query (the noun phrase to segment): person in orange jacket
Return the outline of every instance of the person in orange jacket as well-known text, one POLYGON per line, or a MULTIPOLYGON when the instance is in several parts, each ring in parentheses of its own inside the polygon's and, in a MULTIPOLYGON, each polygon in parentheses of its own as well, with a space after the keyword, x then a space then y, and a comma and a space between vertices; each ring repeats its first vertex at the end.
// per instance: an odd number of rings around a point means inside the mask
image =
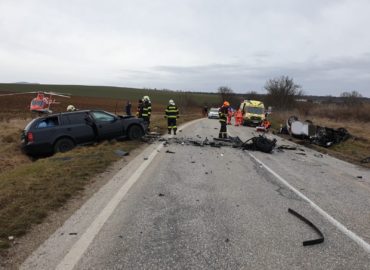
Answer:
POLYGON ((262 121, 261 126, 263 126, 266 130, 267 131, 271 126, 270 120, 269 122, 266 118, 262 121))
POLYGON ((243 117, 242 113, 239 107, 235 113, 235 126, 237 126, 242 125, 243 117))

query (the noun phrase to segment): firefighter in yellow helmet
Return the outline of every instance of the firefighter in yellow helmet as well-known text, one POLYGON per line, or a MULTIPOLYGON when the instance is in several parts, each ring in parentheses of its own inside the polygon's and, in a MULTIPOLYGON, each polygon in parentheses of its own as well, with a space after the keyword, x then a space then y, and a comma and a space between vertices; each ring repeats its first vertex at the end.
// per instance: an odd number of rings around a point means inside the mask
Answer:
POLYGON ((165 112, 165 118, 167 118, 168 124, 168 134, 171 134, 171 130, 175 131, 174 132, 174 135, 176 135, 177 127, 177 118, 179 118, 179 112, 178 108, 175 104, 175 102, 171 99, 170 101, 169 99, 169 104, 166 109, 165 112))
POLYGON ((141 115, 145 123, 146 121, 148 126, 147 130, 150 131, 150 127, 149 126, 150 124, 151 110, 152 112, 151 103, 149 96, 144 96, 142 100, 143 102, 142 108, 142 112, 141 115))
POLYGON ((227 118, 229 107, 230 106, 229 102, 225 101, 224 102, 222 106, 219 110, 219 121, 221 125, 220 131, 219 134, 219 138, 226 138, 228 137, 227 132, 227 118))

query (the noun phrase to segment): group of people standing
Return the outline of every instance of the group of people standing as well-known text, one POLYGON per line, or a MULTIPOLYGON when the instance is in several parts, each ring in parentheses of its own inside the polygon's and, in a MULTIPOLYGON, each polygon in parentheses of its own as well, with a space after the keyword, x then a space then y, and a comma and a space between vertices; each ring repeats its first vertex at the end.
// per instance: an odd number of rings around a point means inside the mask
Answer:
MULTIPOLYGON (((239 126, 243 125, 243 114, 239 107, 236 111, 233 111, 231 107, 230 108, 230 103, 226 101, 225 100, 223 104, 219 109, 219 121, 221 125, 219 133, 219 138, 228 138, 227 131, 227 125, 231 125, 231 122, 233 115, 235 119, 235 126, 239 126)), ((261 123, 257 127, 257 131, 262 131, 267 132, 271 126, 271 125, 270 121, 266 118, 261 121, 261 123)), ((267 113, 266 116, 267 117, 267 113)))
POLYGON ((231 121, 233 116, 234 116, 235 122, 235 126, 239 126, 243 124, 243 116, 242 112, 239 107, 236 111, 233 111, 229 106, 227 117, 227 124, 230 125, 231 125, 231 121))
MULTIPOLYGON (((179 117, 179 112, 178 108, 175 103, 174 100, 170 99, 168 105, 165 110, 165 116, 163 116, 167 119, 168 129, 168 134, 172 134, 171 133, 172 130, 175 136, 176 135, 177 127, 177 120, 179 117)), ((147 123, 148 131, 150 131, 150 121, 152 110, 152 105, 149 96, 144 96, 143 98, 138 100, 138 104, 137 109, 136 116, 143 119, 143 121, 147 123)), ((132 106, 130 101, 127 101, 127 103, 125 109, 127 115, 131 115, 131 110, 132 106)))

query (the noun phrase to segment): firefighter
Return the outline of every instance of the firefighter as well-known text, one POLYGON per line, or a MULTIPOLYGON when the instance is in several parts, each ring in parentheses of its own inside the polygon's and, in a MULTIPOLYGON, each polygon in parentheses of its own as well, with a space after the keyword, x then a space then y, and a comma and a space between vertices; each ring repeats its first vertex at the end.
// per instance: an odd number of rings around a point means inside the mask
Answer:
POLYGON ((229 102, 225 101, 224 102, 222 106, 219 110, 219 121, 221 125, 219 134, 219 138, 226 138, 228 137, 227 132, 227 122, 226 124, 228 111, 230 105, 229 102))
POLYGON ((235 113, 235 126, 237 126, 242 125, 243 117, 242 113, 239 107, 235 113))
POLYGON ((70 112, 78 110, 72 105, 68 105, 67 108, 67 112, 70 112))
POLYGON ((179 112, 178 108, 175 104, 175 102, 171 99, 170 101, 169 99, 169 104, 167 107, 165 111, 165 118, 167 118, 168 126, 168 134, 171 134, 171 130, 175 131, 174 132, 174 135, 176 135, 177 127, 176 123, 178 118, 179 118, 179 112))
POLYGON ((148 127, 147 130, 150 131, 150 126, 149 128, 150 123, 151 111, 151 104, 149 96, 144 96, 143 98, 143 102, 142 117, 144 121, 145 122, 146 122, 148 127))

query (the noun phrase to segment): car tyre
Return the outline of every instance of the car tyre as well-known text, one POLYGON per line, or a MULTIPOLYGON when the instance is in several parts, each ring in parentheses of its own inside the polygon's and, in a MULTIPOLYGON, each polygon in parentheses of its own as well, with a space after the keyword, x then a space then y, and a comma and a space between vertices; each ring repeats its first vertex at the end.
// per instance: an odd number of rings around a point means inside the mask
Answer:
POLYGON ((54 151, 55 153, 59 152, 63 153, 72 150, 75 146, 75 144, 71 139, 67 138, 62 138, 57 141, 54 146, 54 151))
POLYGON ((141 138, 144 134, 144 133, 141 127, 137 125, 134 125, 130 127, 128 131, 128 138, 131 140, 137 140, 141 138))

